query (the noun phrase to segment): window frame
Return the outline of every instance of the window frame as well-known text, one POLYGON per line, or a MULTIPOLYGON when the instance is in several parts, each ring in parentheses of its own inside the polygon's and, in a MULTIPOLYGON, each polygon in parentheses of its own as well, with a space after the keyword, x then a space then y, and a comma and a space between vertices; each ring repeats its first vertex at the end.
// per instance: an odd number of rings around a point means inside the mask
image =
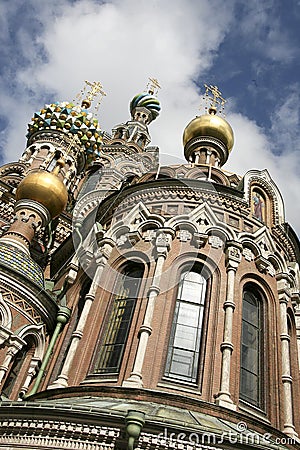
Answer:
MULTIPOLYGON (((266 380, 267 372, 264 363, 264 355, 267 355, 267 334, 266 311, 266 302, 265 297, 257 285, 252 283, 248 283, 244 285, 242 293, 242 310, 240 344, 240 361, 239 384, 239 399, 241 403, 246 405, 255 410, 266 413, 266 397, 265 393, 267 386, 266 380), (258 369, 257 372, 257 401, 252 400, 248 395, 242 392, 242 372, 243 368, 242 363, 243 354, 242 350, 243 342, 243 324, 245 320, 244 317, 244 311, 245 293, 249 293, 251 297, 254 297, 258 304, 258 316, 259 326, 257 327, 259 330, 257 358, 258 369)), ((247 323, 253 324, 247 321, 247 323)))
MULTIPOLYGON (((144 264, 138 262, 134 262, 122 267, 116 278, 114 285, 115 287, 110 295, 109 306, 102 324, 98 342, 92 364, 91 374, 102 377, 109 376, 119 376, 121 371, 122 363, 128 342, 129 335, 137 305, 137 302, 140 297, 141 288, 145 270, 144 264), (112 315, 115 320, 121 307, 126 306, 127 301, 131 301, 131 308, 129 311, 128 323, 123 338, 123 343, 120 344, 116 342, 106 342, 107 339, 111 339, 113 331, 113 323, 111 323, 112 315), (139 272, 140 276, 133 278, 139 279, 136 287, 135 296, 122 298, 118 293, 124 280, 134 272, 139 272), (118 345, 122 345, 117 358, 118 365, 114 366, 99 367, 101 362, 105 361, 105 357, 109 361, 110 357, 108 353, 106 354, 108 346, 116 346, 118 345), (125 301, 125 304, 121 304, 125 301)), ((115 335, 118 339, 118 333, 121 328, 119 327, 116 331, 115 335)), ((122 326, 122 322, 120 322, 120 326, 122 326)))
POLYGON ((204 266, 196 264, 192 266, 188 265, 183 266, 179 271, 179 282, 177 286, 176 293, 173 298, 174 306, 172 309, 171 322, 169 329, 168 338, 163 375, 162 379, 166 381, 196 388, 202 383, 204 357, 206 344, 207 324, 207 320, 208 300, 210 289, 209 277, 207 276, 207 272, 204 266), (171 372, 172 360, 172 355, 174 347, 176 328, 178 324, 177 320, 174 322, 177 316, 180 303, 184 304, 197 305, 200 307, 198 309, 201 316, 201 324, 197 328, 197 335, 196 339, 199 342, 198 349, 194 351, 194 356, 197 352, 199 354, 194 359, 194 365, 196 365, 194 376, 192 374, 189 380, 184 376, 179 376, 171 372), (201 298, 199 302, 189 302, 182 298, 182 282, 184 275, 190 273, 195 273, 201 277, 202 277, 203 290, 200 296, 201 298))

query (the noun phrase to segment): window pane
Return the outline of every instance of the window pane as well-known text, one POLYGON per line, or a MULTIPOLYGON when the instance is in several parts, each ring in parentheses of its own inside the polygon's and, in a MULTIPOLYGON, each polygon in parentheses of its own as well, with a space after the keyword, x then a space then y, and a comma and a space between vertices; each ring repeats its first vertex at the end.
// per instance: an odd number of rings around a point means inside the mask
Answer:
POLYGON ((191 380, 193 373, 194 357, 194 353, 179 349, 174 349, 172 361, 171 368, 170 372, 173 374, 180 374, 181 378, 186 378, 189 380, 191 380))
POLYGON ((105 333, 103 339, 102 345, 100 346, 98 359, 96 363, 96 371, 99 373, 115 373, 119 371, 129 331, 137 297, 141 278, 143 274, 142 268, 134 268, 122 274, 118 285, 117 294, 114 299, 112 309, 107 324, 105 333))
POLYGON ((194 271, 183 273, 178 289, 178 295, 176 303, 169 345, 167 362, 165 375, 175 377, 182 380, 193 382, 197 381, 198 366, 203 317, 206 280, 198 273, 194 271))
POLYGON ((188 325, 182 325, 178 324, 176 328, 176 332, 174 342, 174 346, 177 347, 184 348, 186 349, 195 351, 196 350, 196 346, 198 329, 196 328, 189 327, 188 325))
MULTIPOLYGON (((183 277, 180 283, 178 298, 189 302, 196 303, 204 303, 204 297, 203 292, 204 294, 205 280, 201 275, 197 274, 197 281, 193 280, 193 281, 188 280, 186 275, 183 277)), ((188 273, 190 278, 191 273, 188 273)))
POLYGON ((245 291, 243 299, 242 322, 241 360, 241 369, 240 392, 241 398, 256 406, 261 406, 262 393, 260 384, 262 376, 261 352, 263 335, 262 332, 262 316, 261 312, 262 304, 258 296, 252 291, 245 291))
POLYGON ((198 325, 199 317, 199 307, 195 305, 193 305, 186 303, 181 302, 178 309, 179 309, 178 313, 177 320, 178 323, 187 324, 190 326, 196 326, 198 325))
POLYGON ((241 387, 243 394, 243 398, 253 404, 259 405, 258 384, 258 377, 252 373, 246 371, 246 370, 242 369, 241 386, 241 387))
POLYGON ((243 316, 244 320, 256 326, 258 326, 259 315, 259 311, 258 304, 256 300, 253 296, 254 295, 247 295, 243 304, 243 316))

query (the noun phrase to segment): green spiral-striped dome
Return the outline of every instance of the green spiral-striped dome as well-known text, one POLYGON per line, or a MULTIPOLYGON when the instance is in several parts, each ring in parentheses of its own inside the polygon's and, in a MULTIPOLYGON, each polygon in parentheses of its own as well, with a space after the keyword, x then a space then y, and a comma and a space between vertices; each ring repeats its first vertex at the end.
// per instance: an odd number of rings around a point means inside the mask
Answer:
POLYGON ((142 94, 137 94, 132 100, 130 104, 130 111, 133 116, 133 112, 136 107, 142 107, 146 108, 151 111, 152 116, 152 120, 156 119, 156 118, 159 114, 161 108, 160 103, 157 98, 152 95, 148 93, 140 93, 142 94))

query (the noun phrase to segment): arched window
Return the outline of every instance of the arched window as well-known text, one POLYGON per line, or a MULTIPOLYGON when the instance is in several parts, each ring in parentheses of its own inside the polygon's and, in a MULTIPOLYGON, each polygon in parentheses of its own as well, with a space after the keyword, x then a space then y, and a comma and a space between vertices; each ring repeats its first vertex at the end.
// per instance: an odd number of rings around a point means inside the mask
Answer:
POLYGON ((95 373, 118 373, 120 369, 134 311, 139 291, 140 284, 143 274, 143 267, 137 264, 128 268, 121 274, 117 283, 116 293, 114 297, 111 310, 106 322, 104 335, 101 340, 98 356, 95 366, 95 373))
POLYGON ((186 271, 182 273, 179 284, 170 339, 169 343, 166 367, 165 376, 192 383, 196 383, 198 376, 199 357, 202 332, 205 300, 206 288, 206 280, 201 274, 192 269, 191 271, 186 271))
POLYGON ((258 291, 251 286, 247 286, 243 294, 242 317, 241 359, 240 386, 240 398, 256 407, 263 408, 263 366, 262 362, 263 352, 263 326, 264 322, 263 317, 263 306, 261 297, 258 291))

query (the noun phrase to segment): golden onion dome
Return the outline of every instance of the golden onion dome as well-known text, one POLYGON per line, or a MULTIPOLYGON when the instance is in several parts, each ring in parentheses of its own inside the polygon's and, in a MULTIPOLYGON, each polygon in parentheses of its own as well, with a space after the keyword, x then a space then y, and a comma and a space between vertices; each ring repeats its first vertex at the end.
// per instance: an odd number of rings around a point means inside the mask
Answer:
POLYGON ((234 143, 234 136, 233 131, 231 127, 227 121, 223 118, 215 114, 204 114, 193 119, 186 127, 184 131, 183 137, 183 141, 184 147, 192 139, 196 137, 206 136, 215 138, 221 141, 226 147, 229 153, 231 151, 234 143))
POLYGON ((68 200, 68 193, 64 184, 58 176, 53 173, 40 170, 38 171, 29 173, 22 181, 19 185, 16 192, 16 200, 27 199, 36 201, 44 206, 49 212, 52 219, 58 216, 65 208, 68 200))

